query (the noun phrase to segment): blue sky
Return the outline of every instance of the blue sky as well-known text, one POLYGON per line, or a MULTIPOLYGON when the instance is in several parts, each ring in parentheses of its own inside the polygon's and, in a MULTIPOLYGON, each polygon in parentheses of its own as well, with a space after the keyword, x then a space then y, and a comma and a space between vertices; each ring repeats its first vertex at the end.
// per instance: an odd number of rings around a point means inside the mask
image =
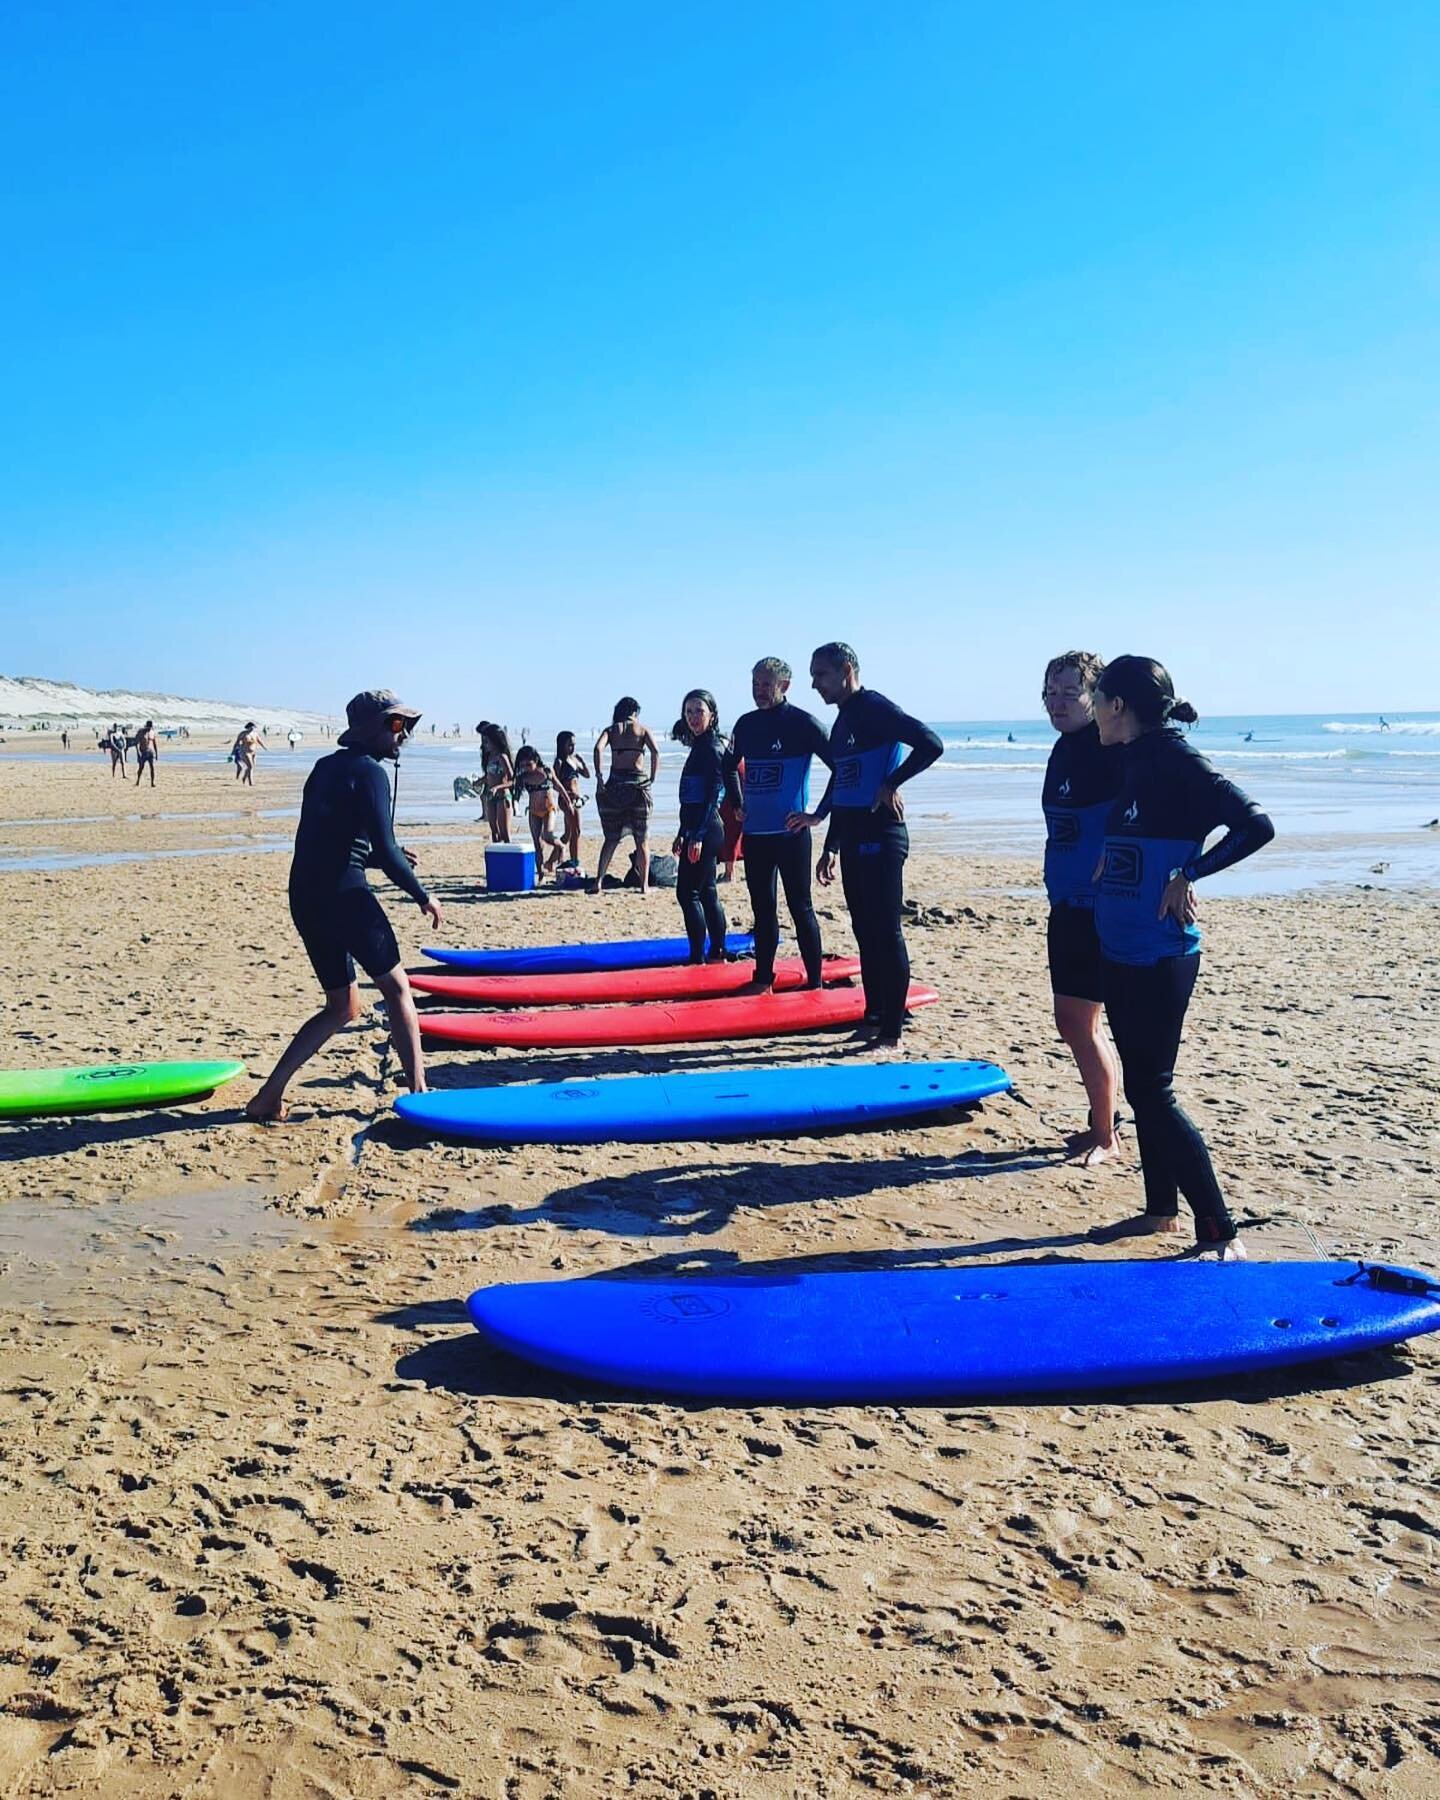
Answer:
POLYGON ((599 717, 627 689, 662 719, 690 684, 711 686, 733 713, 754 658, 849 638, 871 682, 929 717, 998 717, 1032 709, 1045 657, 1072 644, 1161 655, 1203 712, 1433 707, 1440 686, 1440 10, 1429 4, 756 5, 32 6, 20 0, 0 37, 0 219, 9 267, 0 288, 0 593, 4 672, 325 707, 385 680, 441 719, 599 717))

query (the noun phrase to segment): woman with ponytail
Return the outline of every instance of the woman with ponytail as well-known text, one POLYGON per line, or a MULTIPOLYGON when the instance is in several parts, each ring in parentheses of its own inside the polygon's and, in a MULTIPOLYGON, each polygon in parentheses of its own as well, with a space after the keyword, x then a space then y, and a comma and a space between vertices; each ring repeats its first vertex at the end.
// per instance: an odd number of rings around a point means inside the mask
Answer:
POLYGON ((679 782, 680 828, 672 847, 677 860, 677 896, 686 928, 690 963, 726 961, 726 916, 718 894, 716 862, 725 838, 719 809, 724 798, 738 809, 742 801, 735 773, 724 765, 727 742, 720 734, 717 704, 709 690, 693 689, 685 695, 680 716, 671 731, 674 739, 689 749, 679 782))
POLYGON ((1105 1005, 1133 1115, 1144 1176, 1145 1212, 1091 1234, 1101 1241, 1178 1229, 1178 1199, 1183 1194, 1194 1215, 1197 1244, 1227 1259, 1244 1256, 1201 1134, 1174 1096, 1173 1079, 1185 1015, 1199 970, 1200 933, 1195 923, 1194 883, 1251 855, 1274 837, 1273 823, 1244 793, 1214 770, 1175 727, 1198 722, 1194 706, 1176 696, 1170 674, 1151 658, 1127 655, 1110 662, 1096 680, 1093 707, 1102 745, 1120 747, 1120 790, 1108 813, 1094 911, 1102 958, 1105 1005), (1207 852, 1204 841, 1219 827, 1225 835, 1207 852))

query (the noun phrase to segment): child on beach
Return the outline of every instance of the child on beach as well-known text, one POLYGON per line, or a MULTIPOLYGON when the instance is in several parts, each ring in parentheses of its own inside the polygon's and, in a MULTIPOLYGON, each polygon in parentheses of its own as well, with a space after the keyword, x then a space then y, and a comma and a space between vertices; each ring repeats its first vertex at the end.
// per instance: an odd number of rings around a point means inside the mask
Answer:
POLYGON ((482 783, 485 817, 491 831, 493 843, 509 843, 515 769, 507 733, 502 726, 486 721, 479 726, 484 764, 482 783))
POLYGON ((567 828, 573 809, 569 794, 555 772, 544 763, 536 746, 525 744, 516 754, 515 771, 517 787, 527 796, 527 809, 536 857, 537 879, 554 870, 560 863, 565 846, 565 836, 553 826, 557 813, 563 809, 567 828))
POLYGON ((586 797, 581 790, 580 780, 590 778, 590 769, 576 748, 576 737, 574 731, 560 731, 557 737, 555 762, 552 766, 571 802, 571 809, 566 815, 567 860, 562 866, 577 870, 580 865, 580 823, 579 810, 585 803, 586 797))

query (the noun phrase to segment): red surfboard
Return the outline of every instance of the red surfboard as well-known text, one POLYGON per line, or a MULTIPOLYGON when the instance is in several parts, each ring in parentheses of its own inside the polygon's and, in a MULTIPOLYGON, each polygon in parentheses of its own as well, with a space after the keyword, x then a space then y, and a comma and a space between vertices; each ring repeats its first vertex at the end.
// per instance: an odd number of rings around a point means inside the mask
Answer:
MULTIPOLYGON (((516 1006, 584 1005, 609 1002, 700 999, 739 994, 755 973, 753 960, 728 963, 552 975, 463 976, 420 973, 409 976, 412 989, 461 1005, 516 1006)), ((825 986, 860 977, 859 958, 827 958, 821 969, 825 986)), ((806 978, 802 961, 779 962, 774 970, 776 991, 800 989, 806 978)))
MULTIPOLYGON (((858 986, 678 1003, 588 1008, 546 1013, 441 1013, 420 1015, 421 1030, 427 1037, 450 1043, 513 1048, 573 1048, 706 1042, 803 1032, 859 1023, 865 1012, 864 991, 858 986)), ((931 988, 912 983, 906 1001, 910 1010, 936 1001, 939 995, 931 988)))

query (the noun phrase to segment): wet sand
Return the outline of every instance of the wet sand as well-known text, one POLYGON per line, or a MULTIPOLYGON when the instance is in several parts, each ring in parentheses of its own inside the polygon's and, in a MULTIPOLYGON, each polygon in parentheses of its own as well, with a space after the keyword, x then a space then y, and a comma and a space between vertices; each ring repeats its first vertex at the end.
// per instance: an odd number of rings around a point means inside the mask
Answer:
MULTIPOLYGON (((1041 904, 1020 894, 1034 867, 916 855, 911 955, 945 998, 916 1022, 913 1053, 995 1058, 1020 1090, 955 1122, 764 1144, 491 1150, 424 1143, 389 1117, 395 1070, 374 1014, 302 1074, 289 1127, 240 1124, 246 1080, 191 1108, 1 1127, 0 1795, 794 1795, 1135 1793, 1432 1795, 1440 1786, 1436 1344, 1276 1378, 1070 1404, 896 1408, 695 1408, 601 1395, 490 1356, 464 1322, 463 1296, 482 1282, 623 1268, 1102 1257, 1075 1234, 1138 1205, 1137 1170, 1077 1172, 1056 1155, 1085 1100, 1049 1025, 1041 904)), ((1351 1253, 1440 1265, 1435 1208, 1440 982, 1433 893, 1350 893, 1206 903, 1207 957, 1180 1072, 1255 1256, 1351 1253)), ((110 782, 98 756, 1 764, 0 845, 41 840, 58 854, 207 847, 235 854, 1 873, 5 1064, 235 1054, 259 1078, 315 996, 284 907, 285 856, 244 853, 289 827, 260 815, 298 796, 280 751, 244 793, 223 766, 162 764, 156 797, 110 782)), ((430 843, 422 867, 449 911, 447 941, 502 944, 677 929, 673 898, 477 895, 478 840, 430 843)), ((712 1051, 538 1058, 438 1053, 436 1082, 715 1065, 712 1051)), ((823 1045, 746 1045, 735 1061, 813 1059, 823 1045)), ((416 909, 392 908, 408 956, 429 936, 416 909)), ((849 947, 839 897, 822 902, 829 942, 849 947)))

